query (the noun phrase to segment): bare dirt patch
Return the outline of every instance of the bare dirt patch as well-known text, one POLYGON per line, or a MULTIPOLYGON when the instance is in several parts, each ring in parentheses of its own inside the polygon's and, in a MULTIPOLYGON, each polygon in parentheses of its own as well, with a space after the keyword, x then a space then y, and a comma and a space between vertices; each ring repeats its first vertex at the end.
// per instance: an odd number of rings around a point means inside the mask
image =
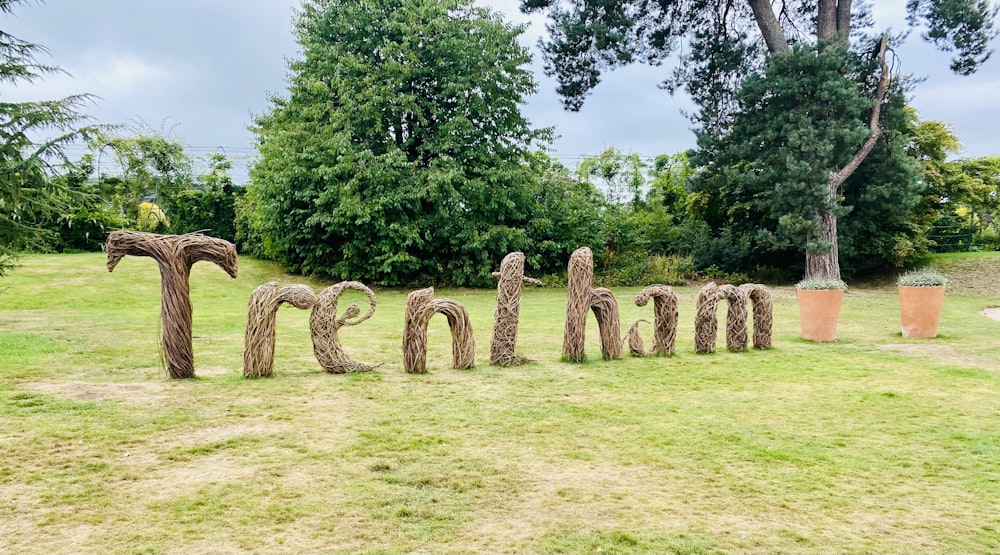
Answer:
POLYGON ((237 483, 250 479, 257 474, 257 469, 245 459, 222 453, 218 453, 175 464, 159 461, 150 465, 150 457, 134 456, 127 458, 126 467, 139 478, 120 485, 128 498, 143 500, 146 504, 191 495, 206 485, 215 484, 237 483), (179 472, 184 478, 178 479, 179 472))
POLYGON ((1000 321, 1000 307, 986 307, 980 310, 980 314, 988 318, 995 320, 1000 321))
POLYGON ((197 366, 195 372, 196 376, 201 377, 217 377, 238 373, 241 371, 223 366, 197 366))

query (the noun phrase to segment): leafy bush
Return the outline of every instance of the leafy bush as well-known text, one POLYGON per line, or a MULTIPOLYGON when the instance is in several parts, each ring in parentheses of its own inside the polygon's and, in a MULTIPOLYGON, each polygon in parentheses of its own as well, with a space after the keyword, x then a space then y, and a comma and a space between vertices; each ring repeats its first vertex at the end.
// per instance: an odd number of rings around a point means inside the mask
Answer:
POLYGON ((70 213, 60 216, 52 228, 57 234, 50 246, 55 252, 80 251, 100 251, 103 245, 111 231, 125 227, 125 219, 124 215, 108 207, 102 205, 98 203, 80 205, 70 213))
POLYGON ((692 257, 679 255, 652 255, 650 256, 632 256, 621 259, 609 269, 597 275, 596 281, 606 286, 642 286, 651 284, 678 285, 683 285, 689 280, 694 280, 699 277, 695 271, 692 257))
POLYGON ((204 230, 205 234, 232 242, 236 241, 236 214, 235 209, 236 201, 244 189, 228 184, 216 185, 205 188, 187 188, 179 191, 162 194, 163 203, 171 222, 170 229, 173 233, 180 234, 204 230))
POLYGON ((566 265, 572 252, 582 246, 588 246, 593 250, 595 259, 601 260, 605 253, 601 214, 607 202, 593 185, 573 179, 563 167, 541 157, 533 163, 532 173, 539 176, 531 185, 532 199, 524 228, 531 242, 525 251, 529 271, 542 275, 564 275, 561 283, 565 286, 566 265))
MULTIPOLYGON (((290 64, 288 97, 273 97, 271 107, 253 120, 261 157, 251 170, 251 181, 258 186, 259 228, 264 250, 290 271, 391 286, 436 283, 463 286, 496 286, 491 274, 505 254, 516 250, 532 255, 528 213, 532 212, 535 175, 528 166, 535 147, 549 144, 551 130, 533 129, 519 108, 536 87, 530 68, 530 52, 517 41, 525 29, 509 24, 493 12, 464 0, 444 3, 430 0, 406 2, 306 2, 294 23, 303 54, 290 64)), ((550 245, 558 252, 565 244, 550 245)))
POLYGON ((263 214, 260 187, 254 184, 250 184, 245 187, 242 195, 235 200, 234 212, 235 242, 241 252, 263 259, 275 259, 277 247, 269 246, 265 238, 266 223, 263 214))
POLYGON ((169 228, 170 224, 169 220, 162 209, 158 204, 151 202, 141 202, 138 208, 138 219, 136 223, 137 228, 142 231, 155 231, 161 227, 165 227, 169 228))
POLYGON ((740 232, 730 227, 724 227, 715 232, 703 221, 689 221, 682 225, 679 242, 681 251, 692 254, 695 268, 703 271, 713 268, 717 271, 727 273, 742 271, 751 266, 755 259, 753 255, 751 238, 748 234, 740 232))

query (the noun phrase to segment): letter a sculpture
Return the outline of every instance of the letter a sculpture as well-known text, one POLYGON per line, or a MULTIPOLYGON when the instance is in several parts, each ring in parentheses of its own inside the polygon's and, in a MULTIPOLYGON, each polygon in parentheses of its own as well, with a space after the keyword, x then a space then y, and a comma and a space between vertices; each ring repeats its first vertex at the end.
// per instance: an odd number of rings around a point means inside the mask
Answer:
POLYGON ((668 356, 674 354, 674 349, 678 318, 678 307, 677 298, 670 287, 662 284, 656 284, 645 287, 635 298, 635 305, 641 307, 646 306, 651 298, 654 303, 654 323, 653 350, 645 352, 643 342, 638 332, 640 322, 649 322, 642 319, 638 320, 629 328, 626 334, 632 356, 642 356, 657 355, 668 356))
POLYGON ((192 308, 190 300, 189 278, 191 266, 197 261, 208 261, 217 264, 233 278, 237 277, 237 256, 235 246, 227 241, 195 233, 180 235, 163 235, 141 232, 119 230, 112 232, 107 241, 108 271, 112 271, 124 256, 149 256, 158 262, 161 275, 161 304, 162 332, 161 345, 169 376, 174 379, 193 378, 194 372, 192 335, 192 308))
POLYGON ((591 249, 582 246, 572 254, 568 267, 567 314, 563 347, 563 359, 569 362, 585 362, 585 331, 587 311, 591 309, 596 317, 600 332, 602 355, 605 360, 620 359, 623 346, 620 328, 620 320, 617 302, 610 290, 603 288, 592 288, 593 268, 593 257, 591 249))

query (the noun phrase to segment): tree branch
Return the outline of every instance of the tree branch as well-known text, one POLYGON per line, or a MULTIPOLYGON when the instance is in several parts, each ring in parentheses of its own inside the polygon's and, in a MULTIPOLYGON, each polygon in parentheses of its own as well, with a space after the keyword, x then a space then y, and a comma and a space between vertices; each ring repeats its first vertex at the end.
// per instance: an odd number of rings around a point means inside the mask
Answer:
POLYGON ((753 12, 755 19, 764 39, 770 53, 790 53, 791 49, 786 39, 782 28, 772 8, 769 0, 747 0, 753 12))
POLYGON ((845 167, 832 175, 829 183, 831 194, 835 196, 840 187, 858 168, 874 148, 883 131, 879 123, 881 107, 887 93, 889 82, 889 69, 885 60, 887 48, 887 35, 883 34, 880 43, 878 58, 881 73, 875 96, 875 100, 869 124, 871 134, 852 159, 845 167))

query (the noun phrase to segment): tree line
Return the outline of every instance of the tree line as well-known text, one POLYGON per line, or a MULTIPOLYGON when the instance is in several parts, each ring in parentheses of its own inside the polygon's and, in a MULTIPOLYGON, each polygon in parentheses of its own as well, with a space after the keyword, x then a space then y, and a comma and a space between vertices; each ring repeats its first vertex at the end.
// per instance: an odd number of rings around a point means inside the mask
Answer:
MULTIPOLYGON (((692 117, 698 148, 648 159, 613 149, 568 168, 550 155, 554 129, 533 127, 520 111, 526 97, 537 90, 529 50, 518 42, 525 29, 468 0, 304 0, 293 24, 302 55, 290 62, 288 91, 271 96, 269 109, 251 122, 259 151, 247 184, 233 184, 225 155, 209 156, 207 172, 197 173, 183 145, 157 132, 91 124, 84 114, 86 95, 48 102, 0 103, 0 273, 7 270, 18 252, 97 249, 111 230, 124 228, 174 233, 198 231, 235 242, 243 253, 275 260, 289 271, 388 286, 439 284, 486 287, 504 254, 521 250, 531 274, 560 277, 569 256, 580 245, 593 248, 599 279, 610 284, 675 283, 696 275, 791 281, 808 274, 849 277, 911 265, 931 251, 999 247, 997 216, 1000 156, 958 160, 959 140, 944 122, 922 121, 905 102, 915 80, 892 71, 892 46, 903 39, 873 32, 867 5, 842 1, 788 3, 777 15, 768 2, 525 0, 521 9, 548 14, 548 37, 541 45, 547 72, 557 77, 567 108, 578 110, 605 70, 630 63, 664 63, 682 40, 690 47, 665 86, 690 93, 699 109, 692 117), (73 161, 65 153, 72 141, 88 144, 88 153, 73 161)), ((936 45, 955 52, 953 70, 971 74, 988 58, 997 10, 986 1, 943 3, 910 1, 910 17, 936 45)), ((57 69, 36 62, 42 47, 0 32, 0 79, 21 87, 57 69)), ((21 0, 0 0, 0 11, 8 15, 21 0)))

